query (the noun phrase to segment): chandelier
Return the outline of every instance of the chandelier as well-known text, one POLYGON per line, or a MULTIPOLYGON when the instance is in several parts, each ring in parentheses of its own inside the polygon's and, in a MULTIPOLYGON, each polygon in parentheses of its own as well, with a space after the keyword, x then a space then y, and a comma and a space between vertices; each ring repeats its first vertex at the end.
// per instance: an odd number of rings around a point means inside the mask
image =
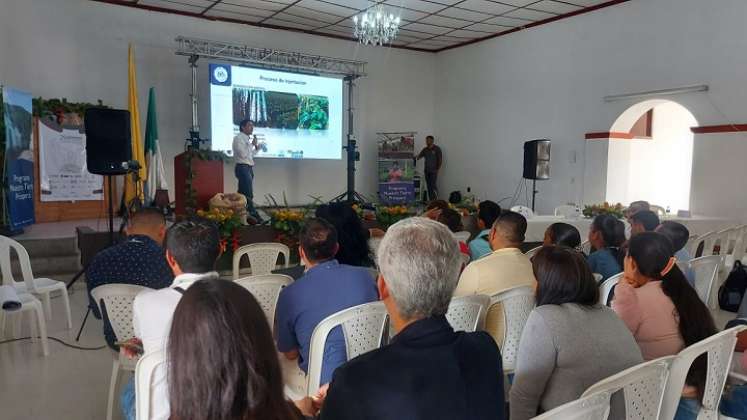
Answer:
POLYGON ((354 35, 362 45, 381 45, 392 42, 398 34, 400 22, 400 17, 386 11, 381 4, 373 8, 353 17, 354 25, 354 35))

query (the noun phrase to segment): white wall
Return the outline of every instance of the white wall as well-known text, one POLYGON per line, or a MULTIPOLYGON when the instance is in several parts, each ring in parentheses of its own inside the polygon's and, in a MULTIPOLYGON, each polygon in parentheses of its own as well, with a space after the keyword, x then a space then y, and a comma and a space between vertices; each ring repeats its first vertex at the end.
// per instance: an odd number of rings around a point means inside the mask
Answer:
MULTIPOLYGON (((479 192, 494 198, 510 196, 521 176, 522 142, 544 136, 553 140, 552 180, 539 183, 538 207, 541 212, 550 212, 554 206, 569 201, 603 201, 606 164, 596 162, 607 155, 607 148, 584 141, 584 133, 608 131, 617 117, 636 101, 603 102, 603 96, 705 83, 710 86, 710 92, 679 95, 672 98, 690 110, 701 125, 722 124, 728 120, 739 123, 747 120, 747 85, 744 78, 747 56, 735 52, 747 50, 747 28, 742 21, 747 12, 747 2, 739 0, 634 0, 615 6, 439 54, 438 59, 436 125, 445 153, 444 181, 448 190, 469 184, 479 192), (594 152, 593 168, 584 176, 584 152, 594 152)), ((709 156, 718 146, 695 137, 692 210, 697 213, 707 212, 715 215, 747 211, 747 195, 741 194, 729 205, 720 198, 730 193, 702 177, 718 171, 723 179, 743 179, 747 173, 745 165, 726 166, 709 156), (707 196, 716 203, 706 207, 700 199, 707 196)), ((747 142, 732 141, 722 152, 737 156, 747 156, 747 142)))
MULTIPOLYGON (((145 11, 82 0, 0 0, 0 83, 26 90, 46 98, 65 97, 69 100, 94 102, 99 99, 112 106, 127 108, 127 45, 132 42, 135 51, 142 123, 143 130, 149 86, 156 87, 161 144, 173 198, 173 157, 182 151, 191 121, 190 98, 191 75, 185 57, 175 55, 175 38, 179 35, 367 61, 367 77, 359 81, 354 104, 356 108, 356 128, 362 156, 357 173, 357 189, 364 194, 376 194, 376 131, 417 131, 418 147, 433 128, 435 96, 435 54, 360 46, 356 43, 302 34, 145 11)), ((345 161, 297 161, 259 160, 255 169, 255 201, 264 205, 263 194, 270 193, 280 198, 284 190, 291 203, 309 203, 308 193, 328 199, 343 191, 346 183, 345 161)), ((201 129, 203 137, 209 137, 209 121, 207 60, 200 63, 201 129)), ((232 164, 225 164, 225 191, 237 190, 232 164)))
MULTIPOLYGON (((690 128, 697 125, 697 121, 687 109, 674 102, 667 102, 653 107, 652 139, 611 139, 609 147, 606 201, 627 204, 637 200, 645 200, 670 209, 674 214, 679 210, 690 210, 690 198, 693 146, 693 134, 690 128)), ((630 131, 631 126, 624 131, 630 131)))

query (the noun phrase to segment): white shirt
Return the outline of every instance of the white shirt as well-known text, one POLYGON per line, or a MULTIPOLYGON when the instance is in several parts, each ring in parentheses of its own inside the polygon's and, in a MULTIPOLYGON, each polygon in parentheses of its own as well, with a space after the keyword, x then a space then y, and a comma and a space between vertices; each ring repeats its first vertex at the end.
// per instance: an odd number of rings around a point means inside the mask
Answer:
MULTIPOLYGON (((185 289, 198 280, 220 277, 216 271, 202 274, 182 274, 175 277, 171 287, 163 289, 143 291, 136 296, 133 305, 133 325, 135 336, 142 340, 145 355, 160 350, 166 350, 169 333, 174 312, 182 296, 174 287, 185 289)), ((154 371, 151 389, 151 416, 146 418, 153 420, 168 420, 170 413, 166 365, 162 364, 154 371)))
POLYGON ((254 156, 259 152, 252 144, 252 138, 248 135, 240 131, 239 134, 234 137, 232 146, 234 158, 237 164, 246 164, 254 167, 254 156))

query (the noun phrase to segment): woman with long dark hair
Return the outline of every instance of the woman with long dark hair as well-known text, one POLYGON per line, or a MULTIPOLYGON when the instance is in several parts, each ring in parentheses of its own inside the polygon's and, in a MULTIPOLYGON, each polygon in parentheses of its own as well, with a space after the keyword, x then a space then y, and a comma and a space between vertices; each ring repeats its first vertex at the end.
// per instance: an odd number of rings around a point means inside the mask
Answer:
MULTIPOLYGON (((642 362, 640 351, 631 333, 610 308, 598 304, 599 291, 595 280, 582 254, 566 247, 544 246, 534 257, 532 262, 534 274, 537 280, 536 307, 530 314, 520 340, 514 381, 510 393, 510 420, 526 420, 534 417, 538 414, 579 398, 584 391, 596 382, 642 362)), ((624 404, 615 397, 610 419, 625 419, 624 404)))
POLYGON ((301 418, 300 412, 289 402, 284 399, 282 378, 278 357, 268 323, 262 309, 250 292, 233 282, 221 280, 201 280, 189 287, 180 301, 174 313, 168 344, 168 373, 171 420, 296 420, 301 418))
MULTIPOLYGON (((645 360, 677 354, 683 349, 716 333, 716 328, 710 312, 677 266, 672 244, 664 235, 652 232, 644 232, 636 235, 629 241, 628 252, 624 262, 624 278, 617 286, 612 308, 623 320, 635 337, 645 360)), ((685 388, 675 420, 695 419, 700 408, 699 398, 704 392, 707 369, 705 357, 699 357, 694 363, 688 374, 685 388)))
POLYGON ((544 235, 543 246, 552 245, 563 246, 575 249, 579 247, 581 243, 581 238, 578 229, 572 225, 565 223, 552 223, 546 230, 544 235))
POLYGON ((318 207, 315 213, 316 217, 324 219, 333 225, 338 233, 338 239, 339 249, 335 257, 340 264, 365 267, 374 267, 374 263, 371 251, 368 244, 368 240, 371 235, 363 226, 359 217, 349 204, 345 203, 330 203, 318 207))
POLYGON ((593 273, 597 273, 602 275, 602 281, 622 271, 623 254, 620 249, 625 241, 625 227, 622 221, 610 215, 598 215, 594 219, 590 227, 588 239, 593 249, 587 259, 593 273))

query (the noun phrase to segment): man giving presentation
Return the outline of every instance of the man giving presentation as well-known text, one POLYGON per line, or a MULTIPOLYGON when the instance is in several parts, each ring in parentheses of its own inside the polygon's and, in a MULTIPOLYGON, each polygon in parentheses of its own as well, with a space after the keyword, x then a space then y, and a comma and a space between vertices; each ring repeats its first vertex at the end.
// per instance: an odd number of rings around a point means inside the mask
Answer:
POLYGON ((434 137, 430 135, 426 137, 426 145, 417 156, 417 159, 425 158, 424 172, 428 195, 428 202, 438 198, 437 181, 437 176, 442 164, 442 153, 440 148, 434 144, 434 137))
POLYGON ((235 175, 238 180, 238 192, 246 197, 247 201, 247 210, 250 216, 254 218, 258 223, 263 221, 254 206, 253 201, 253 182, 254 174, 253 170, 254 162, 254 157, 258 152, 261 147, 257 140, 256 136, 252 135, 254 127, 252 121, 248 119, 244 119, 239 124, 240 133, 234 137, 232 146, 234 158, 236 163, 235 168, 235 175))

